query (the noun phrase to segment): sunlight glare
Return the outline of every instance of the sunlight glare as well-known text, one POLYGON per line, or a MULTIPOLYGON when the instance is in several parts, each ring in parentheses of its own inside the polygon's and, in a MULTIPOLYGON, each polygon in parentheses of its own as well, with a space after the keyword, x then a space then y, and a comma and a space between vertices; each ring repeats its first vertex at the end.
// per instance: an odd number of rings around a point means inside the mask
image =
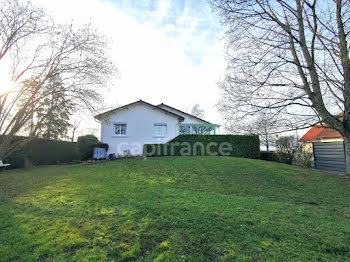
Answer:
POLYGON ((2 96, 9 93, 13 90, 15 85, 14 81, 1 81, 0 84, 0 96, 2 96))

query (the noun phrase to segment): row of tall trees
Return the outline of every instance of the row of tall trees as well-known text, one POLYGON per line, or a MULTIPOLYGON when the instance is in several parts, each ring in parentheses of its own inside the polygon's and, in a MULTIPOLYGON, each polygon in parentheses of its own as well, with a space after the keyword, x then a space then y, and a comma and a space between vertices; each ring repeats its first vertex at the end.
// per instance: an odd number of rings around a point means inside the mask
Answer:
POLYGON ((79 108, 93 109, 95 103, 101 100, 100 91, 106 88, 106 85, 116 71, 107 53, 109 40, 90 24, 77 27, 71 24, 57 24, 40 8, 34 5, 30 1, 26 2, 15 0, 0 0, 0 68, 6 68, 7 77, 11 82, 11 86, 6 86, 6 83, 0 83, 0 159, 4 157, 13 147, 12 139, 14 135, 21 134, 26 131, 33 136, 39 136, 56 139, 66 132, 69 125, 69 116, 79 108))

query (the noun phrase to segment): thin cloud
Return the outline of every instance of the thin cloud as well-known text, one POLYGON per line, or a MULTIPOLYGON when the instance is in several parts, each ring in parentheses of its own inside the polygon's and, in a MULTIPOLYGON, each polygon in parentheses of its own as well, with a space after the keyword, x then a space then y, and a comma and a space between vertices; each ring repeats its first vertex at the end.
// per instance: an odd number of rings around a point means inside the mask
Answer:
MULTIPOLYGON (((107 106, 128 103, 141 98, 155 104, 163 102, 182 109, 197 103, 205 110, 207 120, 217 122, 219 117, 214 106, 219 98, 219 90, 216 83, 223 74, 225 66, 222 37, 223 31, 218 19, 211 11, 206 1, 172 1, 168 0, 150 1, 127 1, 69 0, 56 1, 52 0, 36 0, 36 2, 45 8, 58 22, 71 22, 81 24, 90 21, 114 41, 110 53, 118 68, 120 77, 105 95, 105 102, 107 106)), ((92 118, 83 121, 92 126, 92 118)))

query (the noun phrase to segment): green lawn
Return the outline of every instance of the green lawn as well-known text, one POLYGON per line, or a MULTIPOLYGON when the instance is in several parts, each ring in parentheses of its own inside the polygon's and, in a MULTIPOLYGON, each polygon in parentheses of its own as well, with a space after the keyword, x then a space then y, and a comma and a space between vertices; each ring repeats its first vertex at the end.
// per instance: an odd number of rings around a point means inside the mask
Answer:
POLYGON ((341 261, 350 260, 350 181, 343 176, 265 161, 226 157, 166 157, 158 158, 121 160, 93 165, 75 166, 52 166, 36 168, 28 171, 17 170, 0 173, 0 261, 7 261, 207 261, 341 261))

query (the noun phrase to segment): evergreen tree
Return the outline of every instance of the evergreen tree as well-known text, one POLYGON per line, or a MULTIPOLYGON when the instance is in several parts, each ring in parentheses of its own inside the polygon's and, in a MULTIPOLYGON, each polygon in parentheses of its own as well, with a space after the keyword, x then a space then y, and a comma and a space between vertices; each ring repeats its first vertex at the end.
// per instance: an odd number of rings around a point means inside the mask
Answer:
POLYGON ((35 118, 37 122, 34 134, 35 134, 47 139, 67 139, 67 134, 68 128, 70 127, 69 118, 73 111, 74 106, 67 98, 65 94, 65 89, 60 78, 56 77, 49 81, 46 89, 48 94, 43 101, 42 105, 36 114, 35 118))

